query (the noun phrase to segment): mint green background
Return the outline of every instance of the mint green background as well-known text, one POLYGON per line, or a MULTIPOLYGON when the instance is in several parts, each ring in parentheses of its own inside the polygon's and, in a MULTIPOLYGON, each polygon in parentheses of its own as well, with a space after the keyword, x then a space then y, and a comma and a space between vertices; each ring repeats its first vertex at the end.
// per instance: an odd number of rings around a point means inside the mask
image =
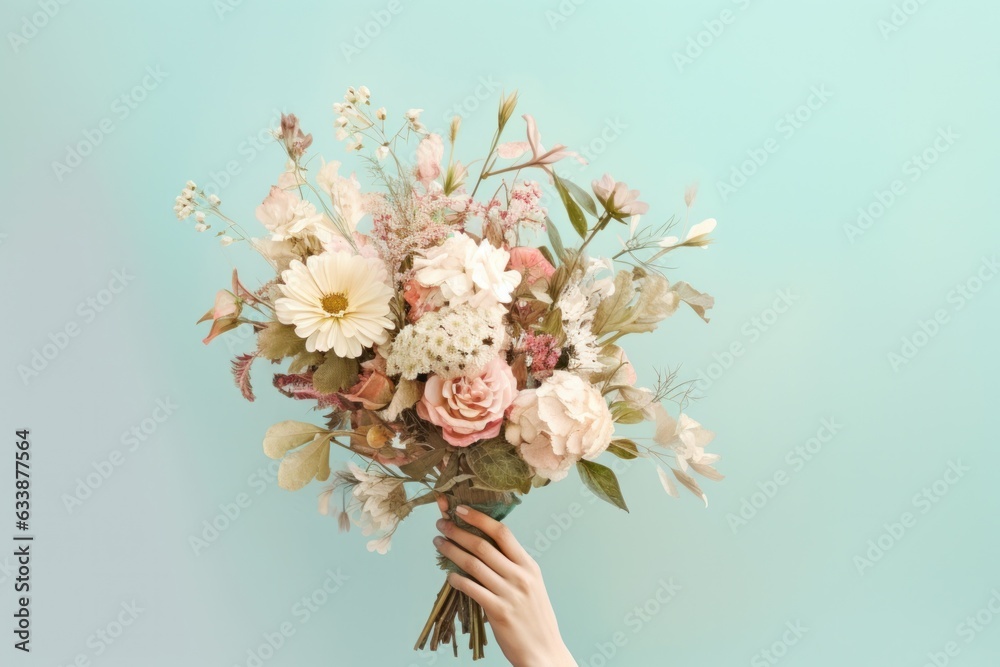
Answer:
MULTIPOLYGON (((546 142, 590 146, 610 122, 626 126, 584 169, 564 172, 582 185, 606 170, 642 190, 656 221, 681 212, 684 185, 702 182, 694 214, 719 219, 716 246, 683 254, 673 275, 717 296, 710 326, 682 311, 657 332, 627 342, 648 381, 654 365, 677 365, 693 379, 736 342, 744 349, 690 413, 716 432, 725 483, 705 483, 711 503, 665 497, 650 466, 634 465, 621 475, 631 514, 587 502, 575 477, 531 497, 508 521, 541 561, 566 641, 583 665, 770 665, 760 654, 797 621, 809 630, 779 662, 784 665, 921 665, 952 640, 960 651, 950 664, 992 665, 1000 651, 1000 618, 967 640, 958 625, 981 610, 1000 586, 996 430, 987 420, 997 397, 997 280, 957 311, 948 294, 998 249, 998 231, 988 195, 996 190, 998 56, 995 2, 928 2, 887 38, 877 24, 892 17, 893 2, 597 2, 419 3, 408 0, 366 48, 348 58, 343 49, 386 3, 245 2, 220 15, 212 2, 72 2, 18 50, 0 46, 5 95, 0 263, 4 294, 3 428, 30 427, 33 441, 34 641, 30 657, 2 646, 3 664, 67 665, 82 653, 96 665, 243 665, 264 634, 289 621, 296 632, 266 665, 451 665, 449 654, 422 656, 409 650, 441 581, 432 553, 433 516, 424 511, 404 524, 388 557, 367 554, 360 534, 341 535, 315 511, 316 486, 294 494, 249 479, 269 463, 258 444, 267 425, 282 419, 315 417, 272 390, 263 365, 255 376, 259 401, 249 406, 231 385, 226 341, 203 347, 197 320, 237 264, 249 281, 267 277, 260 262, 241 249, 224 250, 171 217, 172 200, 188 177, 205 184, 232 159, 242 172, 221 192, 227 210, 247 221, 283 165, 277 147, 258 152, 243 141, 273 122, 274 110, 295 111, 327 159, 344 159, 332 136, 330 107, 348 85, 367 84, 395 118, 409 107, 424 107, 427 125, 443 128, 454 107, 481 90, 489 99, 465 105, 464 158, 478 156, 489 139, 499 88, 521 90, 521 111, 535 114, 546 142), (252 501, 208 549, 195 556, 188 539, 243 492, 252 501), (738 192, 724 199, 716 185, 770 137, 780 147, 738 192), (61 182, 51 167, 105 117, 116 129, 61 182), (27 386, 16 370, 70 321, 81 331, 27 386), (125 462, 72 514, 61 499, 116 449, 125 462), (917 520, 879 562, 860 575, 854 560, 906 511, 917 520), (898 178, 907 190, 863 235, 850 242, 844 228, 898 178), (894 370, 886 358, 941 308, 949 319, 910 362, 894 370), (145 611, 99 657, 87 639, 134 599, 145 611), (128 452, 121 434, 146 419, 164 397, 180 406, 137 451, 128 452), (124 267, 135 279, 91 323, 76 309, 124 267), (350 579, 304 625, 292 607, 338 569, 350 579), (781 470, 789 481, 735 534, 728 517, 781 470), (726 8, 733 19, 694 62, 679 71, 673 58, 726 8), (785 457, 815 434, 825 417, 844 426, 813 460, 797 471, 785 457), (907 160, 931 147, 940 127, 960 137, 915 183, 903 171, 907 160), (807 100, 813 86, 825 86, 833 96, 789 138, 775 124, 807 100), (952 460, 971 468, 926 514, 912 499, 942 476, 952 460), (168 77, 123 119, 111 105, 158 65, 168 77), (683 589, 635 632, 634 611, 671 578, 683 589), (790 290, 797 301, 754 340, 750 334, 780 290, 790 290), (599 651, 618 631, 626 640, 609 662, 599 651), (565 531, 552 517, 582 507, 565 531)), ((2 32, 18 31, 39 5, 17 0, 1 10, 2 32)), ((0 572, 4 619, 13 610, 9 557, 0 572)), ((505 664, 494 643, 483 665, 505 664)))

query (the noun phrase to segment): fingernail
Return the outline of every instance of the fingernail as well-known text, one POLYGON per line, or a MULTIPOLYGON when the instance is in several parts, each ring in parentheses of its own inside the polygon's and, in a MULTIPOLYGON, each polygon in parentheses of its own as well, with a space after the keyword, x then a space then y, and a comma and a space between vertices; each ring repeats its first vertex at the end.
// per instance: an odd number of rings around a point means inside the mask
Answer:
POLYGON ((468 514, 469 512, 469 508, 463 505, 459 505, 456 509, 456 513, 463 516, 468 514))
POLYGON ((441 519, 436 522, 436 526, 439 530, 443 531, 444 530, 447 523, 445 519, 441 519))
POLYGON ((441 537, 439 536, 435 536, 432 540, 435 546, 439 546, 444 543, 445 540, 441 537))

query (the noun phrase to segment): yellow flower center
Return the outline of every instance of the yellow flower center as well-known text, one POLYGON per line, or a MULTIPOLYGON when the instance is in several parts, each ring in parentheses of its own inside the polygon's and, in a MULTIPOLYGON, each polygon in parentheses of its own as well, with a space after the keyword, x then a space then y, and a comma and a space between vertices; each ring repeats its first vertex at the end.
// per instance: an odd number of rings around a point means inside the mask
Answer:
POLYGON ((342 315, 348 306, 348 301, 346 296, 342 293, 327 294, 322 298, 321 303, 322 308, 328 313, 335 316, 342 315))

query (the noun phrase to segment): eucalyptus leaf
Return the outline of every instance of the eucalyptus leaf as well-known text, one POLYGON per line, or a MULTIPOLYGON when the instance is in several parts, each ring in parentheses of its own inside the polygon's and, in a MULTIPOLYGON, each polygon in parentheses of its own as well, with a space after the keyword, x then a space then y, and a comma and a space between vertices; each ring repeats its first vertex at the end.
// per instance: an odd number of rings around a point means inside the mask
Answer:
POLYGON ((592 461, 582 460, 577 463, 577 469, 586 486, 600 498, 628 512, 627 506, 624 499, 615 473, 608 467, 592 461))

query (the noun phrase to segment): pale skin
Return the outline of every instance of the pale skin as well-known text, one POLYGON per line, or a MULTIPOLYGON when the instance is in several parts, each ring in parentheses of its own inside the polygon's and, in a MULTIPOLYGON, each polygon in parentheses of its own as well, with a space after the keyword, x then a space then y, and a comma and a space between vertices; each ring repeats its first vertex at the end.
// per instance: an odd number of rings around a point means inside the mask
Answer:
POLYGON ((443 536, 433 538, 436 548, 473 578, 451 573, 447 578, 452 587, 466 594, 482 606, 501 650, 513 667, 578 667, 562 640, 554 612, 545 587, 539 566, 517 541, 507 526, 480 512, 465 506, 459 506, 456 511, 462 520, 482 531, 496 543, 496 548, 490 542, 459 527, 448 518, 446 500, 442 497, 437 500, 443 517, 436 523, 443 536))

